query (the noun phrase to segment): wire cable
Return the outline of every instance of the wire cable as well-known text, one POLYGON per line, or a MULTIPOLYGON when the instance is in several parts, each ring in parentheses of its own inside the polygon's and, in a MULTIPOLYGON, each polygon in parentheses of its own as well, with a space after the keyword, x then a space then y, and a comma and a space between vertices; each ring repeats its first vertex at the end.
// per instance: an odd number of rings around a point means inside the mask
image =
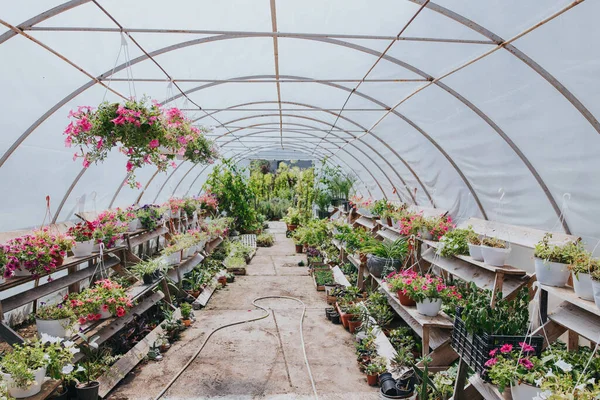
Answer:
POLYGON ((187 369, 192 364, 202 351, 212 336, 217 332, 225 328, 261 320, 270 316, 271 312, 266 308, 255 303, 258 301, 268 299, 286 299, 295 301, 299 303, 303 306, 303 310, 299 325, 300 335, 304 358, 314 394, 316 400, 319 399, 314 380, 307 356, 303 332, 303 323, 306 312, 306 305, 299 299, 293 297, 272 295, 255 298, 252 302, 253 306, 260 309, 266 313, 262 316, 246 320, 235 322, 220 326, 214 330, 207 336, 202 344, 190 359, 173 378, 161 391, 153 400, 159 400, 172 386, 187 369))

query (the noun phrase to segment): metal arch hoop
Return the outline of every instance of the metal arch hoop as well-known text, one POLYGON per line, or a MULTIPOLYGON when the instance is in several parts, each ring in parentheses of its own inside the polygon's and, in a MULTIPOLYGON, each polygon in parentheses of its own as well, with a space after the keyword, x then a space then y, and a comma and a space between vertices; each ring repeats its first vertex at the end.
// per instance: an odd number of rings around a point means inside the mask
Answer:
MULTIPOLYGON (((364 144, 383 160, 394 172, 403 184, 414 204, 417 204, 416 200, 411 191, 404 180, 384 157, 375 149, 365 142, 361 141, 364 144)), ((385 171, 361 149, 354 145, 353 143, 349 142, 349 144, 373 163, 382 173, 386 178, 392 187, 396 187, 385 171)), ((280 114, 286 117, 305 119, 323 124, 329 126, 334 126, 324 121, 314 118, 303 116, 298 116, 286 114, 280 114)), ((242 120, 257 118, 267 116, 278 116, 273 114, 271 115, 263 115, 249 116, 242 119, 233 120, 223 124, 224 125, 242 120)), ((339 149, 349 154, 357 161, 359 160, 343 148, 338 146, 339 149)), ((378 181, 372 173, 367 169, 373 178, 375 182, 379 185, 378 181)), ((303 126, 314 128, 320 130, 322 130, 311 125, 305 125, 303 126)), ((350 136, 354 137, 349 131, 342 130, 350 136)), ((338 138, 340 137, 330 132, 330 135, 338 138)), ((246 128, 235 129, 236 132, 246 128)), ((279 124, 282 125, 292 125, 288 123, 279 124)), ((223 137, 229 135, 227 133, 219 137, 223 137)), ((401 200, 400 195, 396 193, 400 200, 401 200)), ((297 125, 302 126, 302 124, 294 124, 297 125)), ((360 164, 365 168, 364 164, 360 164)))
MULTIPOLYGON (((370 174, 374 181, 377 185, 382 193, 383 197, 387 199, 387 196, 380 183, 371 172, 371 171, 367 169, 365 165, 357 158, 349 152, 344 149, 341 150, 343 151, 351 156, 357 162, 370 174)), ((156 197, 154 200, 155 202, 158 196, 164 187, 166 183, 175 172, 174 170, 168 177, 159 190, 156 197)), ((369 160, 373 162, 374 165, 376 165, 388 180, 393 188, 394 187, 393 183, 381 168, 369 158, 369 160)), ((400 201, 402 198, 396 190, 396 194, 400 201)), ((178 167, 184 163, 180 163, 176 169, 176 171, 178 167)), ((407 188, 407 190, 410 195, 410 192, 407 188)), ((328 142, 333 144, 332 142, 328 141, 328 142)), ((235 138, 231 141, 236 140, 235 138)), ((342 148, 338 146, 340 149, 342 148)), ((359 151, 361 150, 357 148, 359 151)))

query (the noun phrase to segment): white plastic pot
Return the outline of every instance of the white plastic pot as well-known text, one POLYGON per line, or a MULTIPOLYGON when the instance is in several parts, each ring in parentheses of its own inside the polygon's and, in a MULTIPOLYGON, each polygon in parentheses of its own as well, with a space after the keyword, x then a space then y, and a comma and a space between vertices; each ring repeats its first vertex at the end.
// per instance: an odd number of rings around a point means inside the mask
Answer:
POLYGON ((181 258, 186 259, 190 257, 190 256, 194 254, 195 246, 191 246, 183 250, 183 257, 181 258))
POLYGON ((136 219, 131 220, 128 225, 128 232, 133 232, 141 228, 141 223, 139 219, 138 218, 134 218, 136 219))
POLYGON ((181 252, 178 251, 168 256, 168 260, 167 261, 170 266, 179 264, 180 262, 181 264, 181 252))
POLYGON ((17 269, 14 270, 13 273, 12 277, 17 277, 30 276, 31 274, 30 272, 21 266, 17 269))
POLYGON ((538 397, 541 392, 541 389, 524 383, 520 383, 511 387, 512 400, 530 400, 538 397))
POLYGON ((594 296, 594 300, 596 305, 600 310, 600 281, 592 280, 592 284, 594 296))
POLYGON ((567 264, 547 261, 536 257, 534 258, 536 278, 539 283, 544 285, 558 287, 564 287, 569 279, 570 271, 567 264))
POLYGON ((433 317, 437 315, 441 309, 442 303, 442 299, 426 299, 421 302, 416 303, 417 310, 420 314, 433 317))
POLYGON ((93 246, 93 250, 91 251, 98 253, 96 252, 100 252, 100 243, 94 243, 93 246))
POLYGON ((331 296, 336 287, 335 283, 330 285, 324 285, 326 294, 327 296, 331 296))
POLYGON ((46 368, 44 367, 38 369, 34 371, 34 376, 35 382, 27 388, 23 388, 17 387, 14 383, 10 374, 3 373, 3 378, 7 385, 7 388, 10 395, 15 398, 24 398, 36 395, 40 392, 43 384, 46 373, 46 368))
POLYGON ((200 251, 204 250, 207 240, 203 240, 199 243, 198 247, 198 251, 200 251))
POLYGON ((94 241, 92 240, 87 240, 89 241, 81 242, 76 242, 72 249, 73 253, 75 257, 86 257, 91 255, 94 248, 94 241))
POLYGON ((485 246, 480 246, 483 259, 486 264, 493 266, 501 267, 505 265, 506 260, 511 252, 511 248, 504 249, 485 246))
POLYGON ((101 319, 107 319, 113 316, 110 310, 108 308, 105 312, 104 309, 103 311, 104 305, 102 305, 99 310, 100 318, 101 319))
POLYGON ((420 237, 424 240, 431 240, 433 239, 433 235, 426 229, 422 228, 419 232, 420 233, 420 237))
POLYGON ((178 209, 177 212, 173 213, 172 212, 173 218, 177 218, 177 219, 181 217, 181 209, 178 209))
POLYGON ((477 261, 484 261, 480 245, 475 245, 468 243, 469 253, 472 258, 477 261))
POLYGON ((68 333, 71 324, 69 318, 54 320, 36 319, 36 325, 39 338, 44 333, 51 336, 61 338, 70 338, 69 331, 68 333))
POLYGON ((575 293, 581 298, 585 300, 594 301, 594 295, 593 291, 591 275, 587 273, 579 273, 577 274, 573 273, 573 285, 575 293))

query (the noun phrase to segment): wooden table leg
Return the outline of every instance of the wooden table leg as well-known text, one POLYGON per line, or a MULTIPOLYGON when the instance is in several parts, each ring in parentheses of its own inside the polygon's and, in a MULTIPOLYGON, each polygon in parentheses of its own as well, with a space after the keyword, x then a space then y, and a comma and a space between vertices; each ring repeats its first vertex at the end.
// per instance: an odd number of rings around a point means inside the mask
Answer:
POLYGON ((464 395, 464 389, 468 371, 468 365, 461 358, 458 369, 457 374, 454 390, 453 399, 456 400, 463 400, 465 396, 464 395))
POLYGON ((568 333, 568 337, 567 348, 569 351, 573 351, 578 349, 579 345, 579 335, 575 332, 569 329, 568 333))
POLYGON ((423 326, 422 343, 422 356, 424 357, 429 354, 430 331, 430 330, 429 326, 423 326))

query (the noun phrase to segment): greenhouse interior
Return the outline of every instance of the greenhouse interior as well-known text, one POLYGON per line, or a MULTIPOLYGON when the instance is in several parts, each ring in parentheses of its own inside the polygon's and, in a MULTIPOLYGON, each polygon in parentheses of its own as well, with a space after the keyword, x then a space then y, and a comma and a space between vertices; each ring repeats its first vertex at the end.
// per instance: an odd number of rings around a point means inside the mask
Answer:
POLYGON ((600 394, 600 229, 593 227, 600 214, 600 24, 599 0, 486 0, 219 0, 31 0, 0 3, 0 106, 0 179, 5 189, 0 204, 0 399, 144 400, 227 399, 599 400, 600 394))

